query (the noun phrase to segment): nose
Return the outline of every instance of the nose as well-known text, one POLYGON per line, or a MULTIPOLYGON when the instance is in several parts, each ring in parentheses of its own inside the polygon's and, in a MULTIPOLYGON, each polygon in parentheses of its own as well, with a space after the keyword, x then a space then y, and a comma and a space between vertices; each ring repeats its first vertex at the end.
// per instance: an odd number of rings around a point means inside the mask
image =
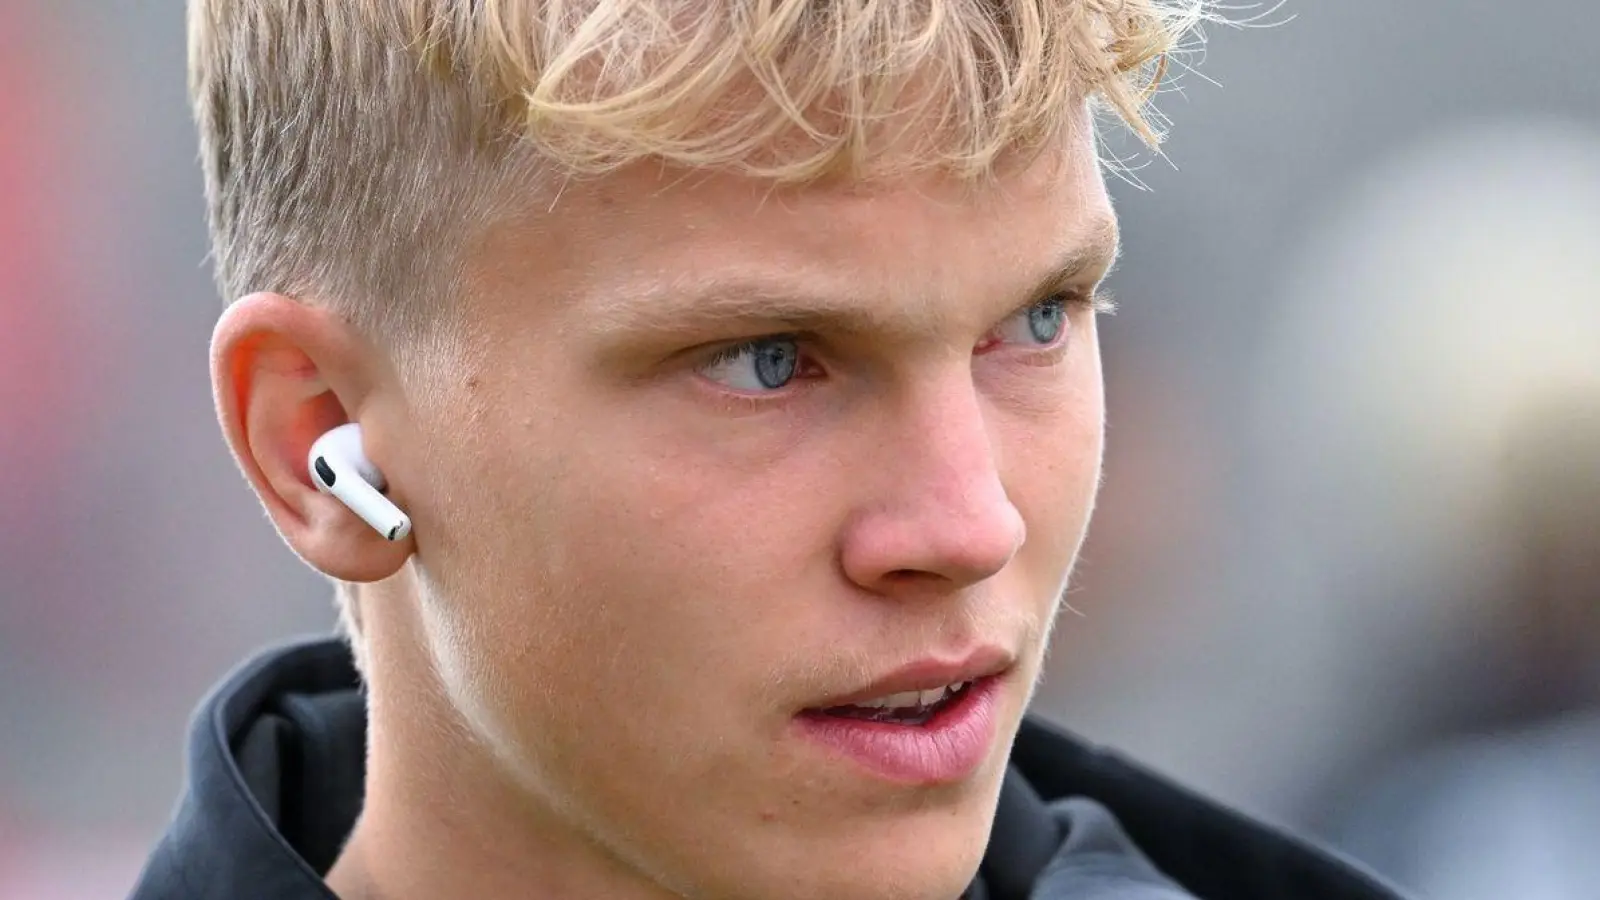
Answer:
POLYGON ((1027 537, 1024 520, 1007 493, 1001 474, 997 449, 982 402, 969 377, 944 389, 927 391, 907 404, 903 414, 886 417, 875 433, 881 437, 857 483, 869 486, 865 499, 843 531, 840 558, 845 575, 856 584, 875 593, 960 589, 983 581, 1000 572, 1014 557, 1027 537))

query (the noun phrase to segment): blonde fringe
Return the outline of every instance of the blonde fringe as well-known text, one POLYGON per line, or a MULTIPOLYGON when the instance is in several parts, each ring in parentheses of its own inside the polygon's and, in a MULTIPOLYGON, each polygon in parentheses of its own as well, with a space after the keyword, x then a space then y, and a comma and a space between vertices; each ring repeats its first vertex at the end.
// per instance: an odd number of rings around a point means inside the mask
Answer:
POLYGON ((431 66, 479 87, 501 126, 529 142, 544 161, 572 172, 598 174, 650 157, 691 168, 727 170, 786 183, 833 176, 856 177, 934 167, 965 175, 988 171, 1004 153, 1040 146, 1063 126, 1078 101, 1092 97, 1104 103, 1152 147, 1163 138, 1146 105, 1166 73, 1168 55, 1207 14, 1205 0, 842 0, 731 0, 690 4, 665 0, 488 0, 475 4, 417 0, 365 0, 371 9, 393 12, 397 35, 431 66))

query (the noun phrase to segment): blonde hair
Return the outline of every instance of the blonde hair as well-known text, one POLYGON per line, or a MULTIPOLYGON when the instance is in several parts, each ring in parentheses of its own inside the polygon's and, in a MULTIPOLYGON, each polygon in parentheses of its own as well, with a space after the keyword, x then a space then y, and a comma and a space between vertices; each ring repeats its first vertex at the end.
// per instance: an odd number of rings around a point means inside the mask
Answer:
POLYGON ((217 275, 226 301, 262 289, 319 300, 374 328, 409 322, 415 296, 447 290, 462 246, 528 174, 600 174, 644 158, 795 183, 831 177, 855 178, 937 166, 966 177, 987 172, 1005 152, 1038 147, 1065 123, 1079 99, 1098 98, 1152 145, 1160 138, 1145 106, 1174 46, 1205 13, 1203 0, 726 0, 190 0, 190 90, 198 124, 217 275), (920 139, 910 152, 890 153, 913 128, 920 139))
POLYGON ((1160 139, 1146 105, 1180 39, 1205 15, 1206 0, 301 0, 190 0, 190 88, 198 127, 217 278, 226 301, 264 289, 327 306, 380 337, 414 335, 432 324, 428 299, 450 297, 474 240, 546 178, 601 174, 640 160, 740 173, 783 183, 890 176, 933 167, 966 178, 990 173, 1002 158, 1040 149, 1093 98, 1153 144, 1160 139))

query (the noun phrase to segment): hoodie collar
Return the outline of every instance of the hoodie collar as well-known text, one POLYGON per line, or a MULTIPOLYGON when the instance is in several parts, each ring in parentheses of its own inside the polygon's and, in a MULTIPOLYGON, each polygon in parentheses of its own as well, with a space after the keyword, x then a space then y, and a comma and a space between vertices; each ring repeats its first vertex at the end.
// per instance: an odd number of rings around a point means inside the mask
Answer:
MULTIPOLYGON (((360 811, 364 778, 365 702, 349 650, 340 639, 324 639, 275 647, 241 666, 210 694, 192 721, 185 792, 167 832, 153 852, 131 900, 226 897, 232 900, 338 900, 322 881, 360 811)), ((1214 900, 1399 900, 1399 896, 1351 863, 1214 803, 1031 716, 1023 722, 1002 787, 992 836, 976 880, 963 896, 971 900, 1172 900, 1194 896, 1214 900)))

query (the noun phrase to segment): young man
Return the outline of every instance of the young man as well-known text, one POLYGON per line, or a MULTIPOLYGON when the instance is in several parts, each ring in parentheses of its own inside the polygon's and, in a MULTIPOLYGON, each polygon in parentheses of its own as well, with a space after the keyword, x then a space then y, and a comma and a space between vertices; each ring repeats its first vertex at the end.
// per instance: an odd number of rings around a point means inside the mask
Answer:
POLYGON ((212 369, 221 427, 251 486, 296 554, 338 583, 349 638, 274 649, 230 677, 196 718, 185 799, 135 891, 135 898, 573 898, 927 898, 1377 900, 1392 894, 1349 866, 1024 717, 1059 601, 1088 521, 1099 475, 1103 410, 1095 327, 1096 288, 1117 255, 1117 232, 1097 160, 1090 102, 1109 105, 1140 129, 1145 81, 1195 13, 1136 0, 927 0, 920 2, 572 0, 193 0, 192 76, 225 311, 214 335, 212 369), (312 444, 346 422, 412 527, 393 541, 313 482, 312 444))

